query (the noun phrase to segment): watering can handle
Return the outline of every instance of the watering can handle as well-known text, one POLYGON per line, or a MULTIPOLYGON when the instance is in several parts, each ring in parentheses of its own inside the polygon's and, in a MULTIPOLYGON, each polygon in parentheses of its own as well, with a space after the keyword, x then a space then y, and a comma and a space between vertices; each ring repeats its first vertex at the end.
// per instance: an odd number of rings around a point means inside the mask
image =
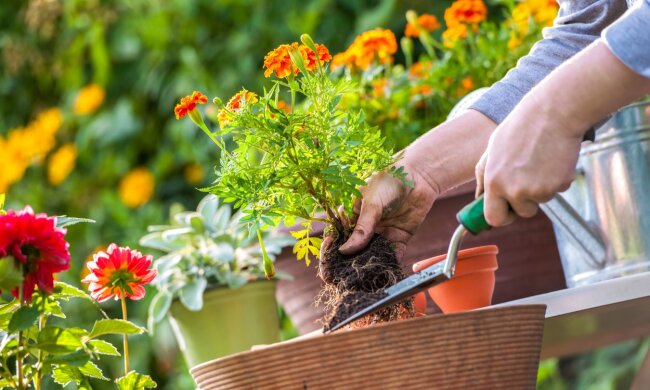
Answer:
POLYGON ((460 210, 457 215, 457 219, 468 231, 474 235, 477 235, 482 232, 490 229, 491 227, 485 219, 484 210, 484 195, 480 195, 480 196, 460 210))

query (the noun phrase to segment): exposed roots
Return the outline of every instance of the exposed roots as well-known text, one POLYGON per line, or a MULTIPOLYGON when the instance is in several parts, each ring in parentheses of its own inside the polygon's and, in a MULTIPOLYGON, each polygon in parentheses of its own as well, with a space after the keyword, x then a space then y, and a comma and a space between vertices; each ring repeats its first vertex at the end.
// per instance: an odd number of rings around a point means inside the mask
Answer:
MULTIPOLYGON (((389 241, 379 235, 375 235, 365 250, 357 255, 344 256, 337 249, 347 240, 342 234, 338 234, 336 238, 326 241, 321 251, 321 257, 319 265, 319 274, 325 283, 324 287, 318 298, 318 302, 325 305, 324 330, 329 329, 356 312, 375 302, 385 296, 384 290, 398 282, 406 277, 397 260, 393 247, 389 241)), ((411 300, 406 300, 357 321, 350 326, 354 328, 367 326, 377 323, 415 317, 415 312, 411 300)))

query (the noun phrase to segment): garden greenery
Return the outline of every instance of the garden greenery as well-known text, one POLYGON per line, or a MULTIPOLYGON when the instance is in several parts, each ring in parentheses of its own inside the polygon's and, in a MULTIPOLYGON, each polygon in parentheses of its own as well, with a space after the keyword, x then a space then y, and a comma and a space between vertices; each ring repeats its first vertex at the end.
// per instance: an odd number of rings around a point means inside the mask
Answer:
MULTIPOLYGON (((342 205, 345 213, 351 215, 354 198, 362 196, 359 189, 373 172, 386 170, 406 182, 405 174, 400 168, 390 168, 396 160, 385 146, 380 130, 366 122, 363 112, 343 109, 338 105, 343 95, 354 90, 356 84, 348 78, 333 79, 325 63, 331 58, 322 45, 315 45, 309 35, 302 35, 302 44, 283 45, 268 54, 265 62, 280 78, 260 97, 249 91, 242 91, 222 109, 220 137, 229 135, 235 145, 233 150, 224 149, 222 141, 215 141, 223 150, 215 183, 206 190, 243 209, 241 222, 250 224, 256 229, 272 228, 282 224, 293 226, 297 217, 304 228, 291 233, 297 240, 294 250, 298 258, 309 262, 318 256, 322 239, 310 235, 313 222, 323 222, 341 234, 350 230, 337 206, 342 205), (286 111, 280 108, 280 97, 284 92, 291 96, 291 104, 286 111)), ((207 133, 211 134, 193 106, 189 117, 207 133)), ((272 274, 272 269, 267 269, 267 275, 272 274)))
MULTIPOLYGON (((232 288, 238 288, 250 282, 264 277, 263 256, 256 236, 251 236, 241 221, 242 211, 233 213, 230 205, 221 203, 219 198, 213 195, 208 195, 199 204, 196 211, 182 211, 177 205, 171 209, 170 225, 150 226, 150 233, 141 238, 140 245, 167 253, 155 261, 154 265, 159 275, 153 283, 158 291, 151 303, 149 310, 149 329, 153 331, 153 325, 165 318, 173 299, 177 297, 188 310, 197 311, 203 308, 203 293, 208 287, 225 286, 232 288)), ((285 246, 292 244, 294 240, 288 235, 264 233, 263 237, 267 254, 273 260, 285 246)))

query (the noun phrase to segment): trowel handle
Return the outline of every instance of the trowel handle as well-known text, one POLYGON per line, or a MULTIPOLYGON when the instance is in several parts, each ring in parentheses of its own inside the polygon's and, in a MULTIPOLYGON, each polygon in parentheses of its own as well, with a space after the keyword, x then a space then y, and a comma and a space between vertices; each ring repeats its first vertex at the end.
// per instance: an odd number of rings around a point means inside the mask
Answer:
POLYGON ((484 195, 481 195, 458 212, 457 217, 458 222, 462 224, 468 231, 474 235, 477 235, 482 232, 490 229, 491 227, 485 219, 484 212, 484 195))

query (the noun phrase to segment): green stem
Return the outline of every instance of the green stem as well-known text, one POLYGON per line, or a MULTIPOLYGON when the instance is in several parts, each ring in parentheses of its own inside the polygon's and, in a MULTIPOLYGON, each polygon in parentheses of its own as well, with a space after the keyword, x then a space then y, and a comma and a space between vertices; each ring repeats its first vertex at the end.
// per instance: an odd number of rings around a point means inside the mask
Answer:
MULTIPOLYGON (((23 381, 24 381, 23 374, 23 352, 22 348, 23 346, 23 334, 21 329, 18 334, 18 350, 16 358, 16 363, 18 379, 18 389, 24 389, 25 387, 23 381)), ((19 299, 20 307, 24 307, 24 281, 21 281, 19 285, 19 299)))
MULTIPOLYGON (((41 349, 39 349, 37 356, 36 373, 33 378, 35 390, 40 390, 41 386, 42 366, 43 354, 41 349)), ((39 318, 38 326, 39 332, 44 328, 46 318, 43 313, 39 318)), ((45 299, 48 299, 43 295, 43 305, 45 305, 45 299)))
POLYGON ((294 89, 291 84, 293 83, 294 79, 293 72, 288 78, 290 88, 291 100, 290 113, 293 113, 294 111, 295 102, 296 98, 296 94, 294 89))
MULTIPOLYGON (((123 339, 124 361, 125 377, 129 371, 129 360, 128 339, 128 335, 124 334, 123 339)), ((126 301, 125 297, 123 292, 120 293, 123 318, 124 321, 128 321, 126 301)))
POLYGON ((5 374, 5 378, 10 382, 13 387, 15 388, 19 387, 17 385, 14 377, 10 370, 8 368, 6 359, 3 359, 3 363, 2 368, 5 374))

